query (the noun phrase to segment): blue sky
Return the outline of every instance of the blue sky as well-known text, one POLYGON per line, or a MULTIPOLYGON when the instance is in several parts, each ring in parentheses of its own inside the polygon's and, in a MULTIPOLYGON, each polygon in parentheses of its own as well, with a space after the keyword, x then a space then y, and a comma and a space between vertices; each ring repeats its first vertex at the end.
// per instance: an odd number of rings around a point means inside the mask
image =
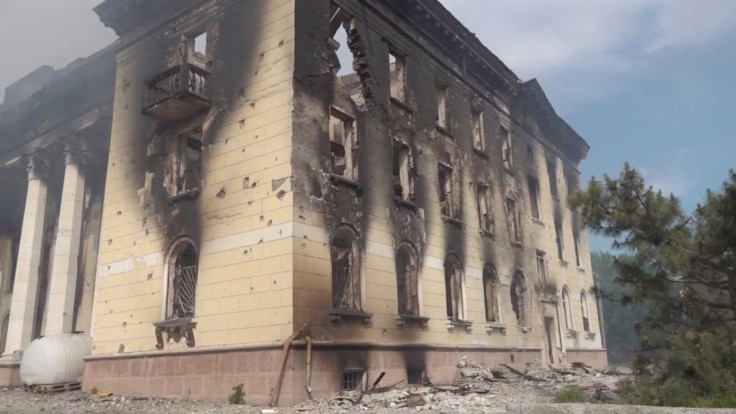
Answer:
MULTIPOLYGON (((626 160, 641 171, 656 188, 679 195, 688 210, 702 199, 706 188, 718 187, 736 162, 736 105, 733 100, 736 95, 736 0, 440 0, 522 79, 538 78, 555 108, 591 145, 591 152, 580 168, 585 179, 605 173, 617 175, 626 160)), ((114 41, 114 34, 100 23, 92 8, 100 0, 0 0, 0 16, 6 17, 0 29, 0 56, 6 57, 0 76, 0 99, 6 86, 44 63, 60 68, 80 56, 86 56, 114 41)), ((606 248, 609 242, 591 237, 592 249, 606 248)))

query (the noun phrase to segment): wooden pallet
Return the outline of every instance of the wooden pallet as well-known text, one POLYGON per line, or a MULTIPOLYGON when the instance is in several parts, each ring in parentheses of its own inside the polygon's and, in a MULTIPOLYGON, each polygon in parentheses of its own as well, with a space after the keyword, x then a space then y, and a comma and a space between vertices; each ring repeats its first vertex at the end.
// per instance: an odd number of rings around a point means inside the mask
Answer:
POLYGON ((26 386, 25 391, 29 392, 49 394, 54 393, 68 392, 81 390, 81 382, 72 382, 70 383, 53 384, 37 385, 32 385, 26 386))

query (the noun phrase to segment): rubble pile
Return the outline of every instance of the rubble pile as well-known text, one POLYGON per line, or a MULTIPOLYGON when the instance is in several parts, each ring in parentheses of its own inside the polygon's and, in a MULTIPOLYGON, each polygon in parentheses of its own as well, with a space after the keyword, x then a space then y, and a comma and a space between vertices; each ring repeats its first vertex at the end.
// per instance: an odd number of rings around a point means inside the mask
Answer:
POLYGON ((615 386, 621 375, 610 375, 597 371, 581 363, 548 365, 533 361, 522 368, 503 363, 492 367, 485 367, 476 363, 465 356, 457 364, 456 380, 451 384, 436 384, 364 391, 355 391, 343 392, 333 398, 307 402, 292 408, 294 412, 344 412, 373 411, 404 409, 415 411, 430 410, 444 412, 487 412, 497 410, 504 412, 507 405, 517 403, 534 403, 551 402, 557 392, 567 387, 575 386, 584 389, 591 402, 612 402, 616 400, 615 386))

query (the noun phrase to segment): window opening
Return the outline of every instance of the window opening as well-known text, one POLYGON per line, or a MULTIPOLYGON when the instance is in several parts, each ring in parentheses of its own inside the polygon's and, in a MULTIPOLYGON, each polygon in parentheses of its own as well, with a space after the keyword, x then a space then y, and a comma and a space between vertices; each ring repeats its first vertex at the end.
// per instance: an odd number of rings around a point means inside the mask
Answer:
POLYGON ((512 308, 517 318, 518 325, 526 326, 526 304, 527 298, 526 300, 527 289, 525 279, 523 275, 519 270, 514 275, 510 288, 510 293, 512 305, 512 308))
POLYGON ((441 86, 436 86, 437 100, 437 126, 447 131, 449 130, 448 114, 447 101, 447 87, 441 86))
POLYGON ((464 316, 462 284, 463 284, 462 266, 459 260, 456 256, 452 255, 447 258, 444 266, 445 278, 447 316, 450 321, 455 321, 462 320, 464 316))
POLYGON ((395 196, 405 200, 411 200, 413 197, 413 182, 411 171, 411 153, 408 145, 394 138, 393 143, 393 188, 395 196))
POLYGON ((553 160, 547 160, 547 168, 549 179, 550 189, 551 195, 554 199, 559 197, 558 192, 557 179, 556 166, 553 160))
POLYGON ((390 87, 390 97, 398 101, 404 103, 406 99, 406 64, 405 59, 394 52, 390 52, 389 55, 390 87))
POLYGON ((507 170, 511 170, 513 167, 513 151, 510 131, 503 127, 499 127, 499 134, 502 141, 502 149, 503 165, 507 170))
POLYGON ((490 265, 485 265, 483 272, 483 284, 485 300, 486 322, 499 323, 500 321, 499 312, 498 295, 497 291, 498 287, 498 279, 496 271, 494 267, 490 265))
POLYGON ((512 242, 521 243, 522 238, 521 235, 521 228, 520 213, 517 204, 516 200, 507 197, 506 201, 506 205, 509 228, 510 237, 512 242))
POLYGON ((485 140, 484 127, 483 112, 479 111, 473 111, 471 115, 471 125, 473 137, 473 147, 477 150, 484 152, 485 150, 485 140))
POLYGON ((416 255, 411 247, 404 245, 397 250, 396 257, 397 288, 398 290, 398 307, 400 315, 406 315, 419 316, 418 277, 418 268, 416 255))
POLYGON ((480 230, 493 234, 495 230, 495 221, 492 209, 492 197, 489 185, 478 183, 477 188, 477 200, 479 215, 479 220, 480 230))
POLYGON ((357 181, 358 175, 357 159, 356 155, 357 151, 357 144, 354 118, 334 108, 331 108, 330 116, 329 133, 332 169, 333 174, 357 181))
POLYGON ((534 159, 534 154, 533 149, 531 145, 527 145, 527 158, 529 161, 533 161, 534 159))
POLYGON ((577 267, 581 267, 581 257, 579 253, 579 236, 576 231, 573 234, 574 249, 575 255, 576 265, 577 267))
POLYGON ((409 367, 411 368, 407 368, 407 383, 410 385, 425 385, 425 368, 413 368, 409 367))
POLYGON ((533 177, 528 177, 528 182, 530 197, 530 205, 532 216, 533 218, 540 219, 539 198, 539 183, 537 179, 533 177))
POLYGON ((455 204, 454 183, 454 169, 448 165, 443 163, 438 163, 439 200, 440 202, 441 215, 445 217, 455 218, 457 207, 455 204))
POLYGON ((560 261, 564 261, 563 252, 564 247, 563 243, 562 234, 562 227, 560 221, 556 219, 555 222, 555 231, 557 251, 558 258, 560 261))
POLYGON ((340 227, 332 238, 331 247, 332 274, 333 284, 333 306, 337 309, 343 309, 360 310, 360 299, 359 254, 357 249, 355 232, 347 227, 340 227))
POLYGON ((361 369, 348 369, 342 372, 342 391, 350 391, 359 390, 363 388, 364 378, 365 374, 365 370, 361 369))
POLYGON ((183 241, 172 254, 175 254, 169 276, 170 280, 169 285, 169 303, 167 315, 167 319, 172 319, 189 317, 193 317, 195 312, 196 296, 196 292, 198 277, 198 262, 196 250, 190 242, 183 241))
POLYGON ((546 284, 547 277, 546 253, 537 249, 536 254, 536 258, 537 272, 542 282, 546 284))
POLYGON ((562 301, 565 320, 566 324, 566 328, 569 330, 573 330, 573 324, 571 306, 570 298, 570 294, 566 285, 562 292, 562 301))
POLYGON ((588 305, 587 296, 583 289, 580 296, 583 325, 584 332, 591 332, 589 313, 588 305))
POLYGON ((201 182, 202 135, 200 129, 198 129, 179 136, 174 140, 173 149, 170 153, 169 176, 168 188, 170 197, 175 198, 195 194, 200 190, 201 182))

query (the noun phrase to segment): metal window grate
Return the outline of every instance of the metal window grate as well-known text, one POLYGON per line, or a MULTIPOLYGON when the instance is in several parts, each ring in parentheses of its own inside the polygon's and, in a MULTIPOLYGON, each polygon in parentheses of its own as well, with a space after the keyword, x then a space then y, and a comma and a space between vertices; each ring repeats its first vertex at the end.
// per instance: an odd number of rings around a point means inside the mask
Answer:
POLYGON ((362 385, 365 372, 364 370, 347 370, 343 371, 342 378, 342 391, 351 391, 359 389, 362 385))
POLYGON ((173 313, 175 317, 185 317, 194 315, 196 296, 197 274, 197 266, 177 267, 174 283, 174 296, 173 313))

